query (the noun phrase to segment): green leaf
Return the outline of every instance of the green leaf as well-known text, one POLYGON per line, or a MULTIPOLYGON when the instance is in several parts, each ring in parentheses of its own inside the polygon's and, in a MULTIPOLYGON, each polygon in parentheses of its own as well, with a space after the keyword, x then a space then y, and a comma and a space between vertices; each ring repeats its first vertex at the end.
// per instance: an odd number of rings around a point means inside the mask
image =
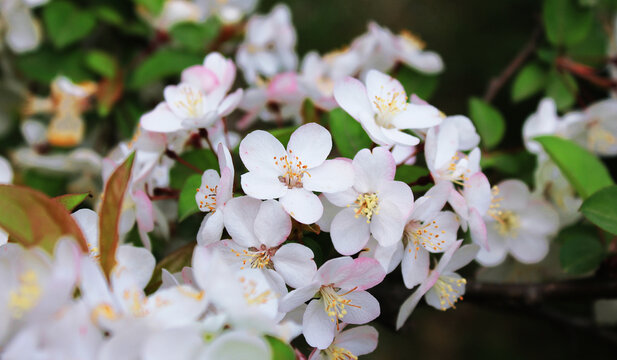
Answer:
POLYGON ((134 0, 134 1, 137 5, 141 5, 145 7, 148 11, 154 15, 156 15, 160 14, 164 6, 165 2, 165 0, 134 0))
POLYGON ((148 58, 142 63, 137 68, 133 73, 130 79, 128 86, 133 89, 137 89, 163 78, 175 75, 179 75, 182 70, 190 66, 203 62, 203 56, 194 54, 184 53, 180 51, 171 49, 161 49, 148 58))
POLYGON ((547 80, 547 84, 545 92, 546 96, 554 99, 558 110, 562 111, 567 110, 575 103, 575 95, 578 91, 578 86, 575 79, 569 73, 560 73, 554 70, 549 73, 547 80))
POLYGON ((122 210, 122 206, 128 185, 135 156, 133 151, 121 165, 117 167, 106 182, 102 198, 99 214, 99 239, 100 261, 103 271, 108 279, 115 264, 115 257, 119 239, 118 226, 122 210))
POLYGON ((524 67, 517 75, 512 85, 511 97, 514 102, 519 102, 532 96, 539 92, 545 87, 547 75, 544 69, 537 64, 533 63, 524 67))
POLYGON ((522 151, 514 153, 501 153, 483 154, 481 161, 481 169, 488 169, 493 168, 504 174, 511 176, 516 176, 520 178, 522 174, 531 173, 535 170, 536 164, 536 156, 526 151, 522 151))
POLYGON ((27 247, 40 246, 49 252, 53 251, 55 244, 61 236, 72 236, 78 243, 84 252, 88 251, 85 239, 80 229, 63 205, 40 192, 26 187, 11 185, 0 185, 0 227, 9 234, 10 240, 17 242, 27 247))
POLYGON ((599 240, 593 231, 583 231, 577 228, 570 228, 563 231, 559 234, 560 240, 563 241, 559 255, 562 268, 565 272, 572 274, 583 274, 588 273, 596 269, 600 264, 604 256, 604 250, 599 240))
POLYGON ((93 10, 98 19, 106 23, 117 26, 120 26, 124 24, 125 20, 121 14, 116 10, 109 6, 104 5, 100 5, 93 10))
POLYGON ((581 7, 575 0, 545 0, 543 8, 543 17, 544 27, 549 41, 554 45, 573 45, 583 40, 586 36, 591 28, 593 21, 593 15, 590 9, 581 7))
POLYGON ((604 66, 605 61, 605 57, 607 53, 607 48, 610 43, 608 35, 600 21, 595 21, 591 30, 583 41, 580 42, 573 46, 569 46, 567 49, 567 53, 574 61, 596 67, 604 66))
MULTIPOLYGON (((204 171, 208 169, 214 169, 218 170, 218 161, 210 149, 199 149, 182 153, 180 156, 184 160, 198 168, 204 171)), ((182 189, 187 180, 192 175, 197 173, 194 170, 189 168, 178 162, 177 161, 170 171, 170 187, 176 189, 182 189)))
POLYGON ((187 22, 176 23, 170 30, 170 34, 172 39, 191 51, 202 52, 217 37, 220 30, 221 24, 216 17, 212 17, 203 23, 187 22))
POLYGON ((270 336, 266 336, 266 340, 267 340, 271 348, 272 352, 272 360, 295 360, 296 358, 295 353, 292 347, 286 343, 277 338, 270 336))
POLYGON ((51 197, 59 196, 65 193, 68 180, 67 176, 52 174, 32 169, 27 169, 23 175, 23 184, 29 187, 42 192, 51 197))
POLYGON ((470 116, 482 140, 484 147, 488 149, 492 148, 500 143, 505 133, 505 120, 498 110, 484 101, 478 98, 471 98, 469 101, 469 110, 470 116))
POLYGON ((37 82, 42 85, 48 86, 56 76, 62 74, 77 82, 91 79, 91 76, 83 60, 85 55, 83 51, 79 49, 68 52, 57 52, 46 49, 41 50, 19 56, 16 60, 17 66, 21 73, 29 79, 37 82))
POLYGON ((102 76, 109 78, 113 77, 116 72, 116 60, 110 55, 102 51, 98 50, 92 50, 86 54, 85 61, 88 68, 102 76))
POLYGON ((79 193, 75 194, 67 194, 52 198, 61 204, 67 211, 71 211, 80 204, 88 197, 92 197, 91 193, 79 193))
POLYGON ((594 224, 603 229, 617 236, 617 186, 610 186, 596 192, 585 200, 580 209, 584 216, 594 224))
POLYGON ((188 177, 180 193, 178 203, 178 221, 181 222, 189 216, 199 212, 199 209, 196 202, 195 197, 196 189, 200 188, 201 182, 201 175, 195 174, 188 177))
POLYGON ((406 66, 401 66, 396 75, 396 77, 402 84, 408 96, 414 94, 425 100, 430 100, 437 88, 439 83, 439 74, 425 74, 406 66))
POLYGON ((76 8, 72 3, 62 0, 55 0, 47 4, 43 9, 43 19, 46 27, 46 31, 56 48, 63 48, 87 36, 94 28, 96 24, 96 18, 93 13, 76 8))
POLYGON ((597 191, 605 187, 613 185, 613 181, 605 165, 595 156, 572 141, 553 136, 541 136, 534 139, 539 142, 573 187, 584 200, 597 191))
POLYGON ((368 136, 360 124, 342 109, 338 108, 333 110, 329 113, 329 128, 339 153, 344 157, 353 158, 359 150, 366 148, 370 148, 372 144, 372 140, 368 136))
POLYGON ((292 133, 300 126, 297 126, 299 125, 293 126, 268 130, 269 133, 273 135, 276 139, 280 141, 283 146, 286 146, 289 141, 290 138, 292 133))
POLYGON ((415 165, 402 165, 396 168, 395 181, 401 181, 408 184, 416 181, 422 177, 429 175, 429 171, 424 167, 419 166, 415 165))

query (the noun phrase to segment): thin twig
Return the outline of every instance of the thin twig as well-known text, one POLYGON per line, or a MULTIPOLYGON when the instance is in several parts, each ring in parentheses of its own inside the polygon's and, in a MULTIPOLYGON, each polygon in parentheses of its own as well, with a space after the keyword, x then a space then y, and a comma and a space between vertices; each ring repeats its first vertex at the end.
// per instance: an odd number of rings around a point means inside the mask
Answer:
POLYGON ((537 42, 541 33, 541 27, 537 26, 530 39, 498 77, 492 78, 483 99, 490 104, 499 91, 519 68, 523 65, 525 61, 535 50, 537 46, 537 42))
POLYGON ((174 160, 201 175, 204 171, 198 168, 192 164, 182 158, 175 152, 173 150, 167 149, 164 154, 174 160))
POLYGON ((199 130, 199 134, 207 143, 210 149, 216 157, 217 155, 217 154, 209 138, 208 134, 208 130, 205 128, 200 128, 199 130))

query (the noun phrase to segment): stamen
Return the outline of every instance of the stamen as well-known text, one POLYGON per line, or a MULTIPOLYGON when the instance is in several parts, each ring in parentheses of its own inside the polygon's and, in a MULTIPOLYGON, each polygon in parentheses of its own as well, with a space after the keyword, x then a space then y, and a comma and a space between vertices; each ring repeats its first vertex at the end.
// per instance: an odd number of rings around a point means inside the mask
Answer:
POLYGON ((350 306, 358 308, 361 307, 350 303, 352 301, 343 297, 358 289, 355 287, 343 294, 338 294, 333 285, 326 285, 321 287, 320 291, 320 295, 322 299, 325 311, 328 315, 330 317, 331 321, 336 323, 337 330, 340 330, 339 325, 339 320, 343 318, 347 313, 345 306, 350 306))
POLYGON ((360 216, 364 216, 368 219, 365 222, 370 223, 373 215, 379 214, 379 199, 376 193, 367 193, 359 195, 354 203, 347 206, 356 206, 355 214, 355 218, 359 218, 360 216))

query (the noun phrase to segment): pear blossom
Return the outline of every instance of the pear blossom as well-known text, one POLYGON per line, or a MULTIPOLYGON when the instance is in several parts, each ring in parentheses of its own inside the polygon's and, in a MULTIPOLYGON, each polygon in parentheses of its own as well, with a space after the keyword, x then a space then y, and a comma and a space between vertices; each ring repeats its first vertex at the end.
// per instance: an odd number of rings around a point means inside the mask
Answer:
POLYGON ((224 254, 230 265, 240 269, 273 269, 282 277, 288 285, 295 288, 305 285, 313 276, 317 269, 313 257, 313 252, 306 246, 295 243, 282 244, 291 232, 292 225, 289 216, 278 202, 274 200, 261 201, 250 197, 239 197, 229 201, 225 210, 225 227, 233 240, 225 240, 212 244, 211 248, 224 254))
POLYGON ((401 267, 404 283, 407 288, 412 288, 423 280, 429 273, 429 253, 440 253, 446 251, 455 242, 459 225, 456 215, 449 211, 441 211, 447 201, 449 194, 449 187, 447 183, 439 183, 433 187, 422 197, 416 200, 414 207, 405 226, 403 240, 405 244, 405 249, 402 260, 401 267))
POLYGON ((327 360, 350 359, 357 359, 358 356, 367 354, 372 352, 376 349, 378 342, 378 333, 376 329, 369 325, 365 325, 343 330, 336 335, 331 345, 323 350, 315 349, 307 360, 327 360))
POLYGON ((281 300, 280 310, 287 312, 310 300, 303 317, 303 334, 308 344, 319 349, 325 349, 331 345, 337 331, 341 329, 341 322, 351 324, 364 324, 376 318, 380 314, 379 302, 365 290, 379 284, 385 276, 384 270, 376 260, 368 258, 339 257, 328 261, 321 266, 313 278, 310 284, 292 291, 281 300))
POLYGON ((476 244, 465 245, 461 247, 462 240, 458 240, 451 245, 441 257, 436 267, 428 273, 414 293, 403 302, 398 314, 395 328, 400 329, 409 317, 423 296, 428 304, 433 307, 444 311, 450 308, 455 308, 455 303, 460 300, 464 294, 465 290, 466 279, 457 274, 456 271, 471 262, 478 252, 479 248, 476 244))
POLYGON ((293 218, 302 223, 309 224, 316 222, 322 216, 323 208, 319 198, 311 192, 318 191, 325 193, 331 193, 347 190, 353 183, 354 175, 352 166, 348 161, 339 159, 331 160, 325 160, 332 148, 332 140, 328 131, 320 125, 313 123, 309 123, 298 128, 291 136, 286 150, 274 136, 267 132, 260 130, 253 131, 240 142, 240 156, 244 164, 249 171, 241 176, 241 182, 242 188, 247 195, 259 199, 274 199, 279 198, 283 207, 293 218))
POLYGON ((291 22, 291 14, 289 8, 284 5, 276 5, 268 15, 254 15, 248 20, 245 40, 238 49, 236 57, 236 62, 243 72, 246 80, 250 85, 257 82, 260 75, 271 77, 281 72, 295 70, 298 60, 294 49, 296 44, 296 33, 291 22))
POLYGON ((217 152, 220 168, 220 175, 214 170, 210 169, 205 171, 202 176, 202 182, 195 195, 195 199, 200 211, 209 213, 204 217, 197 236, 197 240, 200 245, 210 244, 221 239, 224 226, 224 210, 226 203, 233 197, 233 190, 234 170, 231 155, 228 149, 219 143, 217 152))
POLYGON ((326 193, 325 197, 333 204, 340 207, 345 207, 334 217, 330 226, 330 231, 334 247, 342 255, 352 255, 361 250, 367 243, 371 235, 383 246, 388 246, 400 241, 406 220, 412 208, 413 198, 412 192, 408 185, 399 181, 394 181, 396 166, 391 153, 384 148, 378 147, 371 151, 367 149, 360 150, 354 158, 352 164, 356 175, 353 187, 346 191, 335 193, 326 193))
POLYGON ((4 0, 0 5, 0 28, 5 28, 5 37, 7 45, 15 52, 21 53, 33 50, 40 44, 42 36, 39 22, 33 17, 31 9, 45 4, 49 0, 4 0))
POLYGON ((485 218, 487 231, 488 249, 481 249, 477 255, 476 260, 484 266, 495 266, 504 261, 509 252, 519 262, 528 264, 540 262, 547 254, 549 249, 549 238, 557 232, 559 224, 558 215, 554 209, 543 200, 532 198, 529 189, 521 180, 507 180, 498 184, 493 191, 492 206, 485 218))
POLYGON ((370 70, 366 76, 366 86, 356 79, 349 77, 336 83, 334 90, 334 96, 339 105, 355 119, 359 122, 372 140, 379 145, 391 145, 398 144, 408 146, 417 145, 420 140, 416 137, 402 131, 406 130, 430 128, 442 122, 442 116, 438 109, 430 105, 424 105, 409 103, 404 89, 399 81, 387 75, 375 70, 370 70))
POLYGON ((235 66, 232 61, 224 58, 221 54, 215 52, 206 56, 202 66, 194 66, 185 70, 182 75, 182 82, 178 85, 170 85, 165 88, 164 93, 165 101, 157 105, 155 109, 143 115, 140 121, 141 127, 150 131, 168 133, 183 130, 190 130, 200 128, 206 128, 213 125, 216 121, 232 112, 242 99, 243 90, 239 89, 226 96, 235 78, 235 66))

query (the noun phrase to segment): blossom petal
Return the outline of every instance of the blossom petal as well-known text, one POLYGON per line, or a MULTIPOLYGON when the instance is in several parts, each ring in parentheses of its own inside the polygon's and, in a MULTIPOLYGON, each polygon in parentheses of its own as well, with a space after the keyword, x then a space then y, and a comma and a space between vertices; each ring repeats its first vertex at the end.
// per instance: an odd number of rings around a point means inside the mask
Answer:
POLYGON ((406 104, 406 108, 395 116, 392 123, 396 129, 423 129, 433 127, 439 125, 443 119, 439 110, 433 106, 429 105, 415 104, 406 104))
POLYGON ((323 300, 313 300, 308 305, 303 317, 303 334, 308 344, 319 349, 325 349, 331 344, 334 338, 335 330, 336 325, 327 314, 324 309, 323 300))
POLYGON ((356 290, 342 297, 352 302, 350 304, 356 306, 346 306, 347 313, 343 317, 342 321, 351 324, 364 324, 373 320, 379 316, 380 310, 379 302, 368 292, 360 290, 356 290))
POLYGON ((278 179, 276 175, 262 173, 258 171, 254 171, 243 174, 241 177, 241 185, 243 190, 248 196, 259 199, 271 199, 283 197, 288 192, 287 187, 278 179))
POLYGON ((335 99, 342 109, 351 115, 354 119, 359 120, 363 118, 372 117, 374 113, 371 106, 365 86, 357 79, 350 77, 346 77, 345 79, 336 83, 334 87, 333 94, 335 99))
POLYGON ((506 244, 509 249, 511 254, 520 262, 526 264, 531 264, 540 262, 547 255, 549 248, 549 243, 547 238, 532 232, 520 232, 516 238, 511 238, 507 239, 506 244))
POLYGON ((317 270, 316 264, 313 259, 314 255, 311 249, 303 245, 295 243, 288 243, 279 248, 272 258, 275 270, 280 274, 288 285, 294 288, 305 286, 311 282, 317 270))
POLYGON ((265 131, 260 130, 256 130, 247 135, 240 143, 239 151, 242 161, 247 169, 251 172, 257 172, 263 176, 269 175, 277 178, 282 172, 280 168, 275 162, 275 160, 288 154, 282 144, 271 134, 265 131))
POLYGON ((335 341, 336 346, 342 348, 346 349, 356 356, 364 355, 372 352, 376 349, 378 342, 378 333, 376 329, 368 325, 360 326, 347 330, 343 331, 336 336, 335 341))
POLYGON ((274 200, 268 200, 261 203, 257 214, 254 220, 254 233, 260 243, 264 244, 268 247, 276 247, 286 240, 290 233, 292 228, 292 223, 290 218, 278 201, 274 200))
POLYGON ((413 207, 413 194, 411 188, 405 183, 398 181, 383 182, 376 191, 380 202, 387 202, 395 204, 403 218, 407 219, 413 207))
POLYGON ((287 313, 297 308, 301 305, 315 296, 316 292, 320 290, 320 285, 316 283, 311 283, 303 287, 298 288, 295 290, 291 291, 282 298, 279 304, 279 311, 287 313))
POLYGON ((353 159, 353 165, 355 172, 355 178, 354 187, 359 193, 364 193, 377 191, 381 183, 394 180, 396 169, 396 164, 392 155, 386 148, 378 147, 372 150, 366 149, 360 150, 353 159))
POLYGON ((232 199, 228 202, 224 212, 224 224, 229 234, 236 243, 245 247, 259 247, 260 243, 254 233, 254 222, 260 208, 261 201, 247 196, 232 199))
POLYGON ((348 276, 343 280, 336 282, 336 286, 344 290, 349 290, 355 288, 361 290, 365 290, 373 287, 382 282, 385 276, 385 271, 378 261, 371 258, 361 257, 356 259, 350 264, 346 266, 349 267, 348 276))
POLYGON ((321 165, 326 159, 332 148, 332 139, 330 133, 322 126, 315 123, 309 123, 301 126, 291 134, 287 147, 290 156, 296 157, 305 165, 310 169, 321 165))
POLYGON ((329 193, 334 193, 344 191, 348 189, 353 185, 354 179, 354 170, 351 162, 344 160, 333 159, 335 160, 327 160, 319 166, 310 170, 311 171, 303 176, 302 181, 304 188, 310 191, 315 191, 329 193))
POLYGON ((337 252, 343 255, 353 255, 362 249, 368 241, 370 236, 370 226, 364 217, 357 217, 353 208, 347 208, 340 211, 334 218, 330 227, 332 242, 337 252))
POLYGON ((221 239, 224 227, 224 213, 220 210, 214 212, 208 213, 204 218, 200 226, 197 236, 197 241, 199 245, 207 245, 215 242, 221 239))
POLYGON ((430 259, 429 252, 420 246, 415 247, 411 242, 406 248, 404 252, 401 264, 401 269, 404 283, 407 288, 410 289, 419 284, 427 278, 429 273, 430 259))
POLYGON ((487 267, 499 265, 506 259, 507 251, 505 239, 503 239, 495 228, 495 223, 490 223, 487 227, 487 238, 488 250, 481 246, 481 248, 476 256, 476 260, 482 265, 487 267))
POLYGON ((285 211, 302 224, 310 224, 314 223, 320 219, 323 213, 323 207, 317 195, 304 189, 299 189, 295 188, 293 189, 289 189, 279 200, 285 211))
POLYGON ((163 102, 158 104, 156 108, 140 117, 140 126, 144 129, 148 131, 163 133, 169 133, 178 131, 183 129, 182 120, 176 116, 165 102, 163 102))
POLYGON ((405 219, 402 215, 397 206, 393 202, 387 201, 380 201, 379 206, 379 212, 372 217, 370 225, 371 235, 378 241, 381 246, 389 246, 401 240, 402 235, 405 223, 405 219))

